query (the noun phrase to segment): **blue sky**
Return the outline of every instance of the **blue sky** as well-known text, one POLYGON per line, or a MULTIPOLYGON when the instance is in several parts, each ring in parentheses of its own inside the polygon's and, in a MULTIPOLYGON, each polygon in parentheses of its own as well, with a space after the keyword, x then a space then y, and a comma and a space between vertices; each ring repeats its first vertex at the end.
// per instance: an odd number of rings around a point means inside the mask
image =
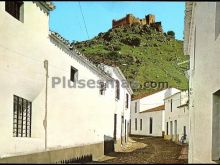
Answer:
POLYGON ((148 14, 154 14, 156 17, 156 21, 161 21, 163 28, 165 32, 172 30, 176 33, 176 38, 181 40, 183 39, 184 13, 185 2, 160 2, 126 1, 110 1, 96 2, 92 1, 88 2, 80 2, 74 1, 75 2, 68 1, 61 1, 53 2, 57 8, 50 13, 50 30, 55 31, 61 34, 62 36, 70 41, 81 41, 88 40, 88 35, 87 35, 85 26, 81 12, 80 7, 81 6, 90 39, 97 35, 101 32, 106 32, 111 28, 112 24, 112 19, 119 19, 130 13, 139 18, 144 18, 148 14))

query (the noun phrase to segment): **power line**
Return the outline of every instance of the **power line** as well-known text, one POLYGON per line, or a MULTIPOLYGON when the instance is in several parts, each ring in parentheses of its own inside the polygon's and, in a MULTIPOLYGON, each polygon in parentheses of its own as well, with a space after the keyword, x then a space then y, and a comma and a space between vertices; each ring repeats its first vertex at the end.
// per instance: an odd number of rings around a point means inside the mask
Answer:
MULTIPOLYGON (((78 25, 79 25, 81 31, 84 35, 87 36, 86 32, 85 32, 85 30, 83 30, 82 26, 81 26, 81 23, 80 20, 78 19, 79 18, 78 15, 75 18, 78 21, 78 25)), ((77 4, 75 4, 76 6, 77 4)), ((80 10, 80 9, 79 10, 80 10)), ((80 12, 80 11, 79 11, 80 12)))
POLYGON ((88 39, 90 38, 88 32, 85 20, 84 16, 80 2, 79 3, 80 9, 82 17, 83 18, 84 24, 86 31, 88 39))

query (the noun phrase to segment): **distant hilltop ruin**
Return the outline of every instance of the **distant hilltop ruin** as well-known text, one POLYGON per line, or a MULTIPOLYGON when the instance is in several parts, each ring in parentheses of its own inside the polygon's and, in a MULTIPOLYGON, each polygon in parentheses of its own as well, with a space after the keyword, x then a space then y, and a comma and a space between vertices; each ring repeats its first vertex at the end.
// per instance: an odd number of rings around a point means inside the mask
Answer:
POLYGON ((125 25, 130 25, 135 23, 143 25, 147 25, 151 27, 154 27, 157 31, 162 32, 163 32, 163 31, 162 27, 161 22, 155 22, 155 15, 150 14, 146 15, 144 19, 141 19, 137 18, 131 14, 127 14, 126 16, 118 20, 113 19, 112 22, 112 28, 113 28, 125 25))

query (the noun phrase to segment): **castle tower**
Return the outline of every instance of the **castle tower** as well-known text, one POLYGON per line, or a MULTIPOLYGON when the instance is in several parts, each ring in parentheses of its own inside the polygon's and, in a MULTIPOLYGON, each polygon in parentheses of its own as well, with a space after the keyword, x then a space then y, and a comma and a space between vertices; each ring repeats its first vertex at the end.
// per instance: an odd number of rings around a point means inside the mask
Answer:
POLYGON ((132 24, 133 18, 134 16, 131 14, 127 14, 126 17, 126 23, 128 24, 132 24))
POLYGON ((153 23, 155 23, 155 15, 150 14, 146 16, 145 17, 147 26, 148 25, 149 25, 153 23))

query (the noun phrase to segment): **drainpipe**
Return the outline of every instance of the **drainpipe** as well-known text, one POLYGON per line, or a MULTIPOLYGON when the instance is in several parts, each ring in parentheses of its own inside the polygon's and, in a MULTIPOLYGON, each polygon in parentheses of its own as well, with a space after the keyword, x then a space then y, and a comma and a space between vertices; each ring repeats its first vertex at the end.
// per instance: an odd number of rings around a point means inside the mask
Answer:
POLYGON ((48 60, 45 60, 44 63, 44 68, 46 72, 45 79, 46 77, 46 81, 45 94, 45 117, 43 123, 45 131, 45 152, 47 149, 47 101, 48 87, 48 77, 49 79, 48 72, 48 60))

